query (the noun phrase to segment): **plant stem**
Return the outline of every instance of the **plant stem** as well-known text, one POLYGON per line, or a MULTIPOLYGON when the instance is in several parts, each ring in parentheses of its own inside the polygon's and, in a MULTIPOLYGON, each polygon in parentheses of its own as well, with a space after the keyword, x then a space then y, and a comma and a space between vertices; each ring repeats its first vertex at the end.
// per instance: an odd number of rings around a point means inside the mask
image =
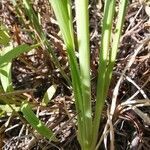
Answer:
POLYGON ((100 51, 99 60, 98 77, 97 88, 96 101, 95 114, 93 122, 93 138, 92 142, 91 149, 92 150, 94 149, 97 141, 99 128, 100 122, 101 117, 104 104, 106 97, 106 95, 107 91, 105 91, 105 87, 107 84, 107 82, 105 82, 105 78, 107 66, 109 61, 109 55, 110 45, 111 35, 112 23, 114 14, 115 6, 115 0, 106 0, 104 10, 104 15, 102 29, 102 38, 100 51))
POLYGON ((76 0, 75 2, 76 14, 77 32, 77 36, 79 51, 79 60, 80 72, 81 82, 83 101, 83 124, 83 128, 80 134, 82 134, 84 138, 84 141, 81 141, 81 148, 84 149, 89 149, 90 147, 92 136, 92 120, 91 101, 91 92, 90 73, 90 58, 89 39, 89 18, 88 5, 89 1, 87 0, 76 0))

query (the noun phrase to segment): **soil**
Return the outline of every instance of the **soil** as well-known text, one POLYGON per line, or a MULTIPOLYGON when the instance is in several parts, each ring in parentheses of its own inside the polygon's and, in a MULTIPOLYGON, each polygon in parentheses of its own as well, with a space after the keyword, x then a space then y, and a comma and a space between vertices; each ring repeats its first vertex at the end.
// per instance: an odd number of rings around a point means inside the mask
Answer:
MULTIPOLYGON (((58 149, 63 150, 80 150, 80 146, 77 140, 76 131, 77 130, 76 123, 77 122, 76 117, 77 113, 75 109, 74 99, 72 89, 67 83, 56 67, 47 51, 41 48, 39 48, 35 51, 23 54, 19 57, 13 60, 12 65, 12 74, 13 86, 15 90, 23 91, 20 95, 13 96, 13 98, 20 98, 19 102, 28 99, 29 102, 34 105, 33 109, 42 121, 57 134, 58 142, 50 142, 36 133, 27 123, 22 121, 23 118, 21 112, 20 115, 12 114, 7 112, 0 116, 0 149, 7 150, 23 150, 27 149, 38 150, 42 149, 53 150, 58 149), (57 85, 56 91, 51 100, 47 106, 40 106, 46 91, 53 85, 57 85)), ((109 89, 102 116, 101 123, 101 127, 99 131, 99 135, 106 132, 104 129, 108 123, 109 117, 107 113, 112 106, 112 102, 114 99, 115 89, 117 89, 116 105, 112 121, 112 124, 114 132, 114 138, 115 150, 150 150, 150 81, 150 3, 143 0, 129 0, 122 34, 118 53, 113 73, 112 81, 109 89), (116 86, 122 76, 122 79, 118 88, 116 86), (128 62, 131 62, 131 66, 127 66, 128 62)), ((41 15, 42 28, 51 44, 51 48, 54 49, 56 56, 58 57, 62 67, 70 79, 70 74, 67 57, 66 53, 64 49, 64 44, 60 36, 58 25, 52 9, 49 5, 47 0, 38 0, 33 3, 33 9, 41 15)), ((98 1, 90 1, 89 6, 90 28, 91 67, 92 99, 93 108, 95 104, 96 85, 98 62, 98 57, 101 35, 101 21, 103 16, 104 2, 100 0, 98 1)), ((20 23, 20 18, 17 14, 15 8, 9 0, 0 2, 0 22, 8 28, 14 46, 26 43, 30 45, 36 42, 29 35, 30 26, 25 30, 24 25, 20 23)), ((111 142, 109 133, 104 138, 99 149, 100 150, 110 149, 111 142)), ((72 7, 74 18, 75 16, 74 3, 72 7)), ((118 9, 118 2, 117 0, 116 13, 118 9)), ((24 18, 28 21, 28 17, 23 15, 24 18)), ((76 25, 74 20, 74 27, 76 30, 76 25)))

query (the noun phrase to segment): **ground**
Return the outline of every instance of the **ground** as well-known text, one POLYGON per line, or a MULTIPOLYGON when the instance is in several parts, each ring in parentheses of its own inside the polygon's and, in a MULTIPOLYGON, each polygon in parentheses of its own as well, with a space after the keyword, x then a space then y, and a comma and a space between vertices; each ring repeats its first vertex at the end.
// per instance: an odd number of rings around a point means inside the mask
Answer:
MULTIPOLYGON (((110 123, 107 113, 110 107, 114 108, 112 124, 115 135, 114 141, 116 150, 136 149, 141 150, 150 150, 150 94, 149 90, 150 84, 150 58, 150 3, 143 0, 129 0, 125 20, 115 67, 114 68, 112 80, 104 108, 101 122, 100 135, 108 130, 106 126, 110 123), (113 95, 117 96, 115 99, 113 95)), ((37 134, 33 130, 29 125, 23 123, 19 116, 8 112, 0 116, 0 149, 7 149, 11 150, 16 149, 20 150, 29 149, 37 150, 42 149, 51 149, 78 150, 80 147, 76 135, 76 114, 72 90, 55 66, 50 56, 47 51, 40 48, 33 52, 23 54, 12 61, 12 76, 14 89, 22 91, 20 95, 14 95, 10 98, 18 97, 22 100, 27 98, 34 106, 33 110, 37 113, 40 119, 57 134, 59 141, 54 143, 48 141, 37 134), (47 106, 41 106, 42 99, 47 89, 56 84, 56 91, 52 99, 47 106)), ((70 77, 69 67, 67 62, 67 58, 63 42, 60 36, 59 28, 51 7, 49 7, 47 0, 38 0, 33 3, 33 9, 41 15, 42 28, 45 33, 61 64, 66 74, 70 77)), ((90 16, 90 36, 91 58, 92 97, 93 105, 95 104, 96 82, 97 76, 98 54, 101 36, 101 20, 103 16, 102 10, 103 12, 104 1, 90 1, 89 8, 90 16)), ((33 39, 29 35, 29 31, 33 28, 26 22, 27 28, 25 29, 23 24, 20 23, 20 18, 17 14, 15 8, 9 0, 0 2, 0 20, 9 30, 14 46, 26 43, 30 45, 34 43, 33 39)), ((104 138, 99 149, 103 150, 110 147, 110 136, 109 135, 102 137, 104 138)), ((20 13, 24 18, 24 11, 20 8, 20 13)), ((116 13, 118 9, 118 4, 116 7, 116 13)), ((73 15, 75 16, 73 7, 73 15)), ((76 27, 75 22, 73 27, 76 27)))

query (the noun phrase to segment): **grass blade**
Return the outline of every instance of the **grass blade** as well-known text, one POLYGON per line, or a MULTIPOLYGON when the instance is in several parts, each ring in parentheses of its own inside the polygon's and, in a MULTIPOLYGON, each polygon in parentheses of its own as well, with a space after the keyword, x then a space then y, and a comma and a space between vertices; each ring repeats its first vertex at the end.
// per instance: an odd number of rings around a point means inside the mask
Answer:
POLYGON ((57 141, 57 139, 51 130, 44 125, 36 116, 32 110, 28 103, 23 103, 21 107, 21 111, 23 114, 25 118, 32 127, 39 133, 43 136, 50 140, 57 141))
POLYGON ((82 83, 81 85, 82 89, 83 103, 83 113, 84 125, 82 131, 83 132, 78 134, 83 134, 84 139, 83 140, 81 144, 83 149, 89 149, 91 143, 92 137, 92 120, 91 101, 91 94, 90 75, 90 59, 89 40, 89 20, 88 5, 89 1, 87 0, 83 0, 81 1, 77 0, 75 1, 76 7, 76 13, 77 31, 77 37, 79 49, 79 58, 80 74, 82 83), (86 63, 86 68, 85 66, 86 63))
MULTIPOLYGON (((129 1, 125 0, 124 1, 120 1, 119 10, 118 14, 116 27, 115 29, 115 33, 113 39, 112 48, 111 50, 109 63, 106 74, 106 79, 105 79, 107 83, 109 81, 110 82, 112 74, 113 69, 115 62, 118 49, 119 42, 122 29, 125 16, 125 14, 127 3, 129 1)), ((109 83, 108 83, 105 89, 107 91, 109 87, 109 83)))
POLYGON ((106 81, 105 83, 105 78, 106 74, 107 66, 109 62, 109 55, 110 45, 111 35, 112 23, 114 14, 115 6, 115 0, 106 0, 105 2, 104 11, 104 15, 102 29, 102 38, 100 51, 99 58, 98 78, 97 85, 96 103, 95 111, 95 115, 93 123, 94 124, 93 129, 93 136, 92 149, 94 148, 97 141, 98 135, 99 126, 100 124, 101 114, 104 104, 106 96, 107 91, 105 91, 105 87, 107 83, 106 81))
POLYGON ((51 4, 55 13, 57 20, 58 21, 61 32, 66 46, 67 46, 67 49, 74 49, 74 40, 72 28, 72 20, 70 19, 73 19, 69 16, 71 15, 69 11, 68 12, 69 8, 68 4, 69 6, 69 3, 70 5, 69 0, 61 0, 63 1, 57 0, 49 0, 49 1, 51 4))
POLYGON ((5 63, 12 61, 12 59, 16 58, 17 57, 21 54, 25 52, 27 52, 33 49, 38 47, 39 45, 40 47, 40 44, 30 45, 32 46, 25 44, 21 45, 20 45, 7 52, 7 53, 2 56, 0 56, 0 66, 1 66, 5 63))
MULTIPOLYGON (((79 133, 83 132, 84 128, 83 123, 84 110, 83 109, 83 101, 81 85, 80 71, 78 65, 75 53, 74 38, 72 23, 72 19, 71 8, 70 0, 61 0, 63 1, 57 0, 49 0, 52 6, 54 11, 63 37, 66 47, 70 65, 71 71, 72 82, 74 94, 76 101, 75 101, 77 113, 78 113, 77 118, 78 116, 78 133, 79 133)), ((83 138, 84 137, 80 134, 78 134, 78 137, 79 141, 84 141, 83 138)))
MULTIPOLYGON (((70 85, 71 85, 70 79, 68 77, 65 73, 63 69, 62 69, 58 59, 56 56, 55 52, 54 51, 51 47, 49 41, 48 41, 44 32, 42 29, 42 25, 41 25, 37 15, 33 8, 32 9, 31 0, 23 0, 23 4, 25 11, 24 10, 25 15, 29 16, 30 24, 33 28, 35 33, 34 37, 33 35, 31 36, 34 41, 35 41, 35 38, 37 43, 37 41, 41 43, 42 48, 45 50, 45 49, 50 53, 52 57, 51 57, 53 62, 58 69, 59 67, 60 72, 62 75, 66 80, 69 86, 70 85)), ((23 10, 20 10, 20 7, 18 7, 16 0, 14 0, 14 2, 13 3, 16 9, 16 13, 17 12, 19 17, 21 16, 22 18, 22 14, 18 13, 23 10)), ((23 17, 22 19, 20 19, 24 24, 26 27, 26 22, 25 24, 23 17)))

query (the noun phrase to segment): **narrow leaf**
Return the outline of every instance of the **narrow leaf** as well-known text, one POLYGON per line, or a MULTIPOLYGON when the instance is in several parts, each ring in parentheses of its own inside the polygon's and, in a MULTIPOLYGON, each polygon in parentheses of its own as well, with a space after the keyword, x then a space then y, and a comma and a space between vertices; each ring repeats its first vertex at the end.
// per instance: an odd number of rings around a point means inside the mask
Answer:
POLYGON ((33 49, 38 47, 40 44, 32 45, 30 46, 26 44, 22 44, 24 45, 20 45, 14 48, 5 54, 6 55, 0 56, 0 66, 7 62, 13 61, 11 60, 17 57, 22 53, 27 52, 33 49))
POLYGON ((26 103, 23 103, 21 107, 21 111, 24 115, 25 118, 32 127, 40 134, 50 140, 57 141, 57 139, 53 133, 49 128, 44 125, 44 123, 39 120, 34 113, 31 108, 29 104, 25 102, 26 103))

